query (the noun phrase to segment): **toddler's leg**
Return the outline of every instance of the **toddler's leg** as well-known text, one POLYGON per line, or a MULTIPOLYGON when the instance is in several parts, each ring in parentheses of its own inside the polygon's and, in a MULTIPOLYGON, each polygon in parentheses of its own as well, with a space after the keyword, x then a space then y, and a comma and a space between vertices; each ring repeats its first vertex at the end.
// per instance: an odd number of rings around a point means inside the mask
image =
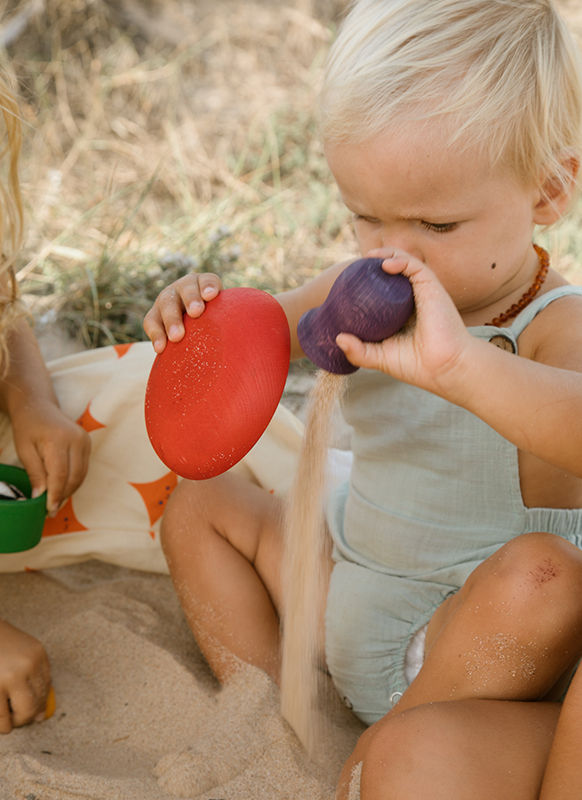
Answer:
MULTIPOLYGON (((426 800, 538 800, 544 770, 560 711, 560 705, 555 703, 533 703, 475 700, 465 700, 419 706, 379 722, 371 729, 372 735, 361 769, 361 800, 410 800, 417 797, 426 800)), ((348 797, 344 787, 338 794, 338 799, 348 797)))
POLYGON ((579 800, 582 796, 582 767, 580 759, 580 743, 582 739, 582 670, 578 669, 570 686, 562 708, 556 733, 547 765, 539 800, 579 800))
POLYGON ((176 590, 195 638, 219 681, 224 681, 237 666, 231 655, 261 668, 278 682, 280 666, 280 649, 279 616, 281 602, 280 569, 282 554, 281 501, 258 487, 236 476, 226 474, 206 481, 181 483, 170 498, 162 524, 162 543, 176 590))
POLYGON ((548 533, 522 535, 505 545, 476 569, 458 593, 444 603, 434 614, 427 631, 426 660, 420 672, 395 708, 395 712, 427 702, 474 698, 516 700, 555 699, 582 654, 582 595, 579 590, 582 580, 582 552, 566 540, 548 533))
MULTIPOLYGON (((524 535, 508 543, 475 570, 460 591, 437 609, 428 627, 425 662, 417 677, 394 708, 376 726, 389 722, 408 709, 426 704, 455 700, 523 700, 556 699, 582 654, 582 597, 579 588, 582 583, 582 552, 563 538, 544 533, 524 535)), ((344 786, 354 765, 366 758, 377 729, 374 725, 361 738, 342 775, 344 786)), ((383 757, 391 762, 393 756, 387 751, 383 757)))

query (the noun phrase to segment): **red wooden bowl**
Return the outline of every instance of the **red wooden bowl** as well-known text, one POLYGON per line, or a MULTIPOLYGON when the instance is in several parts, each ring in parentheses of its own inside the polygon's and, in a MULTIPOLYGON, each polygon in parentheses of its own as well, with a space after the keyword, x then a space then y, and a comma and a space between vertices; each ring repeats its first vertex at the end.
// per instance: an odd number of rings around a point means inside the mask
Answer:
POLYGON ((163 352, 156 357, 148 381, 145 402, 146 426, 150 440, 159 458, 178 475, 191 480, 203 480, 219 475, 235 465, 253 446, 264 432, 276 409, 284 389, 290 358, 290 337, 287 319, 280 304, 266 292, 250 288, 226 289, 208 304, 200 317, 194 319, 184 314, 185 336, 179 343, 169 342, 163 352))

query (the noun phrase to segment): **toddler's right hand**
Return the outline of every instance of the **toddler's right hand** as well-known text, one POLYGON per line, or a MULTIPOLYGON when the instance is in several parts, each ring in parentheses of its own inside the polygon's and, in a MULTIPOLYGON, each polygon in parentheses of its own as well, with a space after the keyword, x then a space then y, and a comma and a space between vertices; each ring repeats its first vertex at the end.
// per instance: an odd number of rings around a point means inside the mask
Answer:
POLYGON ((45 719, 47 700, 51 685, 50 665, 47 653, 41 643, 35 638, 13 626, 4 620, 0 620, 0 734, 7 734, 15 727, 19 727, 35 720, 45 719))
POLYGON ((183 277, 166 287, 158 296, 153 306, 147 314, 144 320, 144 330, 152 342, 156 353, 161 353, 165 348, 168 339, 173 342, 178 342, 183 338, 185 331, 182 319, 184 312, 195 319, 204 312, 205 303, 215 298, 222 288, 221 280, 215 275, 210 273, 203 274, 191 274, 183 277))

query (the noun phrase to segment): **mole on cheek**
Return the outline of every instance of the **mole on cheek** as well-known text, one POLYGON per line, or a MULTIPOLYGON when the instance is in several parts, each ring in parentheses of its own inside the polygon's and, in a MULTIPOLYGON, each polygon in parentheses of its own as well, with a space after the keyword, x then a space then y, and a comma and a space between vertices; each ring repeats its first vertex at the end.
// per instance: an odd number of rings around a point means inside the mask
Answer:
POLYGON ((491 268, 494 269, 496 268, 496 263, 494 263, 496 262, 492 263, 491 268))

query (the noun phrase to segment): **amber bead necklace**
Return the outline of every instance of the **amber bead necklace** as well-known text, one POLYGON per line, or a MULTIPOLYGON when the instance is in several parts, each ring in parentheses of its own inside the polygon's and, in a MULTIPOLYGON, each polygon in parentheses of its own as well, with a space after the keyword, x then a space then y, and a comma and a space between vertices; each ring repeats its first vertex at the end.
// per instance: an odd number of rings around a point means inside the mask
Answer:
POLYGON ((499 327, 510 319, 516 316, 526 307, 531 303, 539 291, 546 278, 549 267, 549 255, 547 251, 535 244, 534 248, 539 258, 540 268, 531 287, 525 292, 519 301, 512 306, 506 311, 485 325, 499 327))

